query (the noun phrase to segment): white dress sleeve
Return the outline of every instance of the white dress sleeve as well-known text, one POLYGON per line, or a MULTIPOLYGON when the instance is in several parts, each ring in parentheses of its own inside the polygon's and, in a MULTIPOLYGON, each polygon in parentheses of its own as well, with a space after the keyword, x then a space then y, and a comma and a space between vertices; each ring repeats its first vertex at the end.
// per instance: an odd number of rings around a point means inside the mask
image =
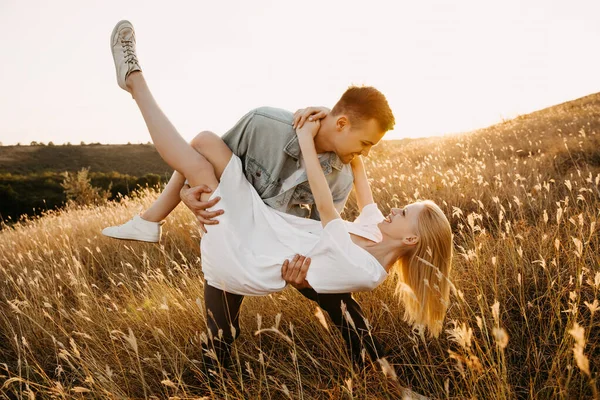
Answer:
POLYGON ((352 247, 356 246, 352 240, 349 233, 347 228, 343 219, 338 218, 331 221, 324 227, 323 231, 323 235, 329 240, 337 245, 341 251, 343 251, 347 254, 352 247))
POLYGON ((378 242, 382 240, 382 235, 378 225, 380 223, 384 220, 384 216, 379 209, 376 203, 370 203, 363 208, 360 214, 353 223, 347 223, 347 227, 351 233, 368 238, 369 239, 378 242))
POLYGON ((380 222, 385 218, 379 209, 376 203, 371 203, 365 206, 364 206, 359 215, 354 222, 363 225, 367 225, 376 224, 380 222))
POLYGON ((380 284, 388 275, 384 269, 373 256, 352 241, 344 221, 339 218, 329 222, 324 228, 320 242, 308 256, 314 259, 318 257, 319 267, 314 269, 309 268, 306 279, 313 288, 319 293, 345 293, 359 291, 370 291, 380 284))

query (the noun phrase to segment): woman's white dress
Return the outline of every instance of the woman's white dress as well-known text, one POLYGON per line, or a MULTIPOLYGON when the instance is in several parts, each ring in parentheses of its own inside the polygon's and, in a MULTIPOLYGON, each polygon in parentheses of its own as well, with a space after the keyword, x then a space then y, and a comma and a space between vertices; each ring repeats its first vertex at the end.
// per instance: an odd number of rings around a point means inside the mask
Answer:
POLYGON ((210 198, 220 195, 221 199, 212 209, 223 209, 224 214, 218 217, 219 224, 206 226, 207 232, 201 239, 201 249, 202 267, 205 279, 212 286, 228 292, 243 295, 262 295, 280 291, 287 285, 280 275, 283 261, 299 254, 312 258, 306 280, 319 293, 342 293, 371 290, 380 284, 388 275, 382 265, 368 252, 352 242, 350 232, 377 242, 381 240, 381 234, 377 226, 384 218, 376 204, 370 204, 364 207, 357 219, 353 223, 339 219, 331 221, 323 228, 320 222, 283 213, 273 209, 266 205, 244 175, 241 160, 233 154, 221 177, 219 185, 210 198))

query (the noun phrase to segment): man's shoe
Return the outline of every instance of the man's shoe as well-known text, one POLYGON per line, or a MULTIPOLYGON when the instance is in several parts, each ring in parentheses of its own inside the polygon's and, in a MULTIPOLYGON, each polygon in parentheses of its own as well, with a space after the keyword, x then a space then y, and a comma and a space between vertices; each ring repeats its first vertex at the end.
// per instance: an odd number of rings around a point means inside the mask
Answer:
POLYGON ((133 240, 156 243, 159 242, 161 235, 161 227, 164 222, 153 222, 144 220, 138 215, 136 215, 128 222, 122 225, 108 227, 102 230, 102 234, 106 236, 118 239, 133 240))
POLYGON ((142 71, 137 58, 135 34, 133 26, 128 20, 123 20, 116 24, 111 36, 111 48, 116 70, 117 82, 121 88, 129 92, 125 82, 128 75, 135 71, 142 71))

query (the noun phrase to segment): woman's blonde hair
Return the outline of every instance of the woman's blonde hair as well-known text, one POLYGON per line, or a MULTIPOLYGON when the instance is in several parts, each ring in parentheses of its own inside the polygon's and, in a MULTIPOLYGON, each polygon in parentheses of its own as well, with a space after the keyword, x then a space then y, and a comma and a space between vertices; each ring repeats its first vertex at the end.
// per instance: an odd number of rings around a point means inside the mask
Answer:
POLYGON ((421 202, 424 206, 418 217, 418 232, 419 240, 413 249, 398 259, 395 269, 399 276, 396 292, 405 308, 404 319, 411 324, 426 326, 432 336, 437 337, 441 331, 444 317, 448 307, 450 286, 449 275, 451 269, 452 251, 452 233, 449 221, 441 209, 433 202, 429 200, 421 202))

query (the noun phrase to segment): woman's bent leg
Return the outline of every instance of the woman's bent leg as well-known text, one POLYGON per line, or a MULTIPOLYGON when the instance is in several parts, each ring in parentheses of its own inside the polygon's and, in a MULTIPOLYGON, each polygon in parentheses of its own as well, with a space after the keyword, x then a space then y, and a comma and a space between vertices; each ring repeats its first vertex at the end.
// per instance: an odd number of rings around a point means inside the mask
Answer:
MULTIPOLYGON (((218 181, 214 173, 214 169, 208 160, 193 149, 181 136, 162 111, 153 97, 141 72, 137 71, 131 73, 127 78, 127 84, 142 114, 156 148, 163 160, 173 168, 183 174, 193 186, 204 184, 214 190, 218 186, 218 181)), ((207 193, 203 193, 201 199, 205 202, 211 195, 207 193)))
POLYGON ((229 162, 233 153, 232 152, 222 138, 210 131, 202 131, 191 140, 190 145, 210 162, 214 169, 215 174, 218 180, 221 181, 221 176, 229 162))
MULTIPOLYGON (((219 180, 232 155, 231 151, 219 136, 209 131, 203 131, 193 138, 190 144, 194 149, 208 160, 213 167, 217 179, 219 180)), ((180 203, 180 192, 185 182, 185 177, 175 171, 167 186, 150 208, 140 215, 145 221, 159 222, 166 218, 171 211, 180 203)))
POLYGON ((185 182, 185 177, 178 172, 175 171, 166 186, 157 199, 153 202, 151 206, 140 215, 142 219, 152 222, 159 222, 163 220, 176 208, 180 201, 180 191, 185 182))

